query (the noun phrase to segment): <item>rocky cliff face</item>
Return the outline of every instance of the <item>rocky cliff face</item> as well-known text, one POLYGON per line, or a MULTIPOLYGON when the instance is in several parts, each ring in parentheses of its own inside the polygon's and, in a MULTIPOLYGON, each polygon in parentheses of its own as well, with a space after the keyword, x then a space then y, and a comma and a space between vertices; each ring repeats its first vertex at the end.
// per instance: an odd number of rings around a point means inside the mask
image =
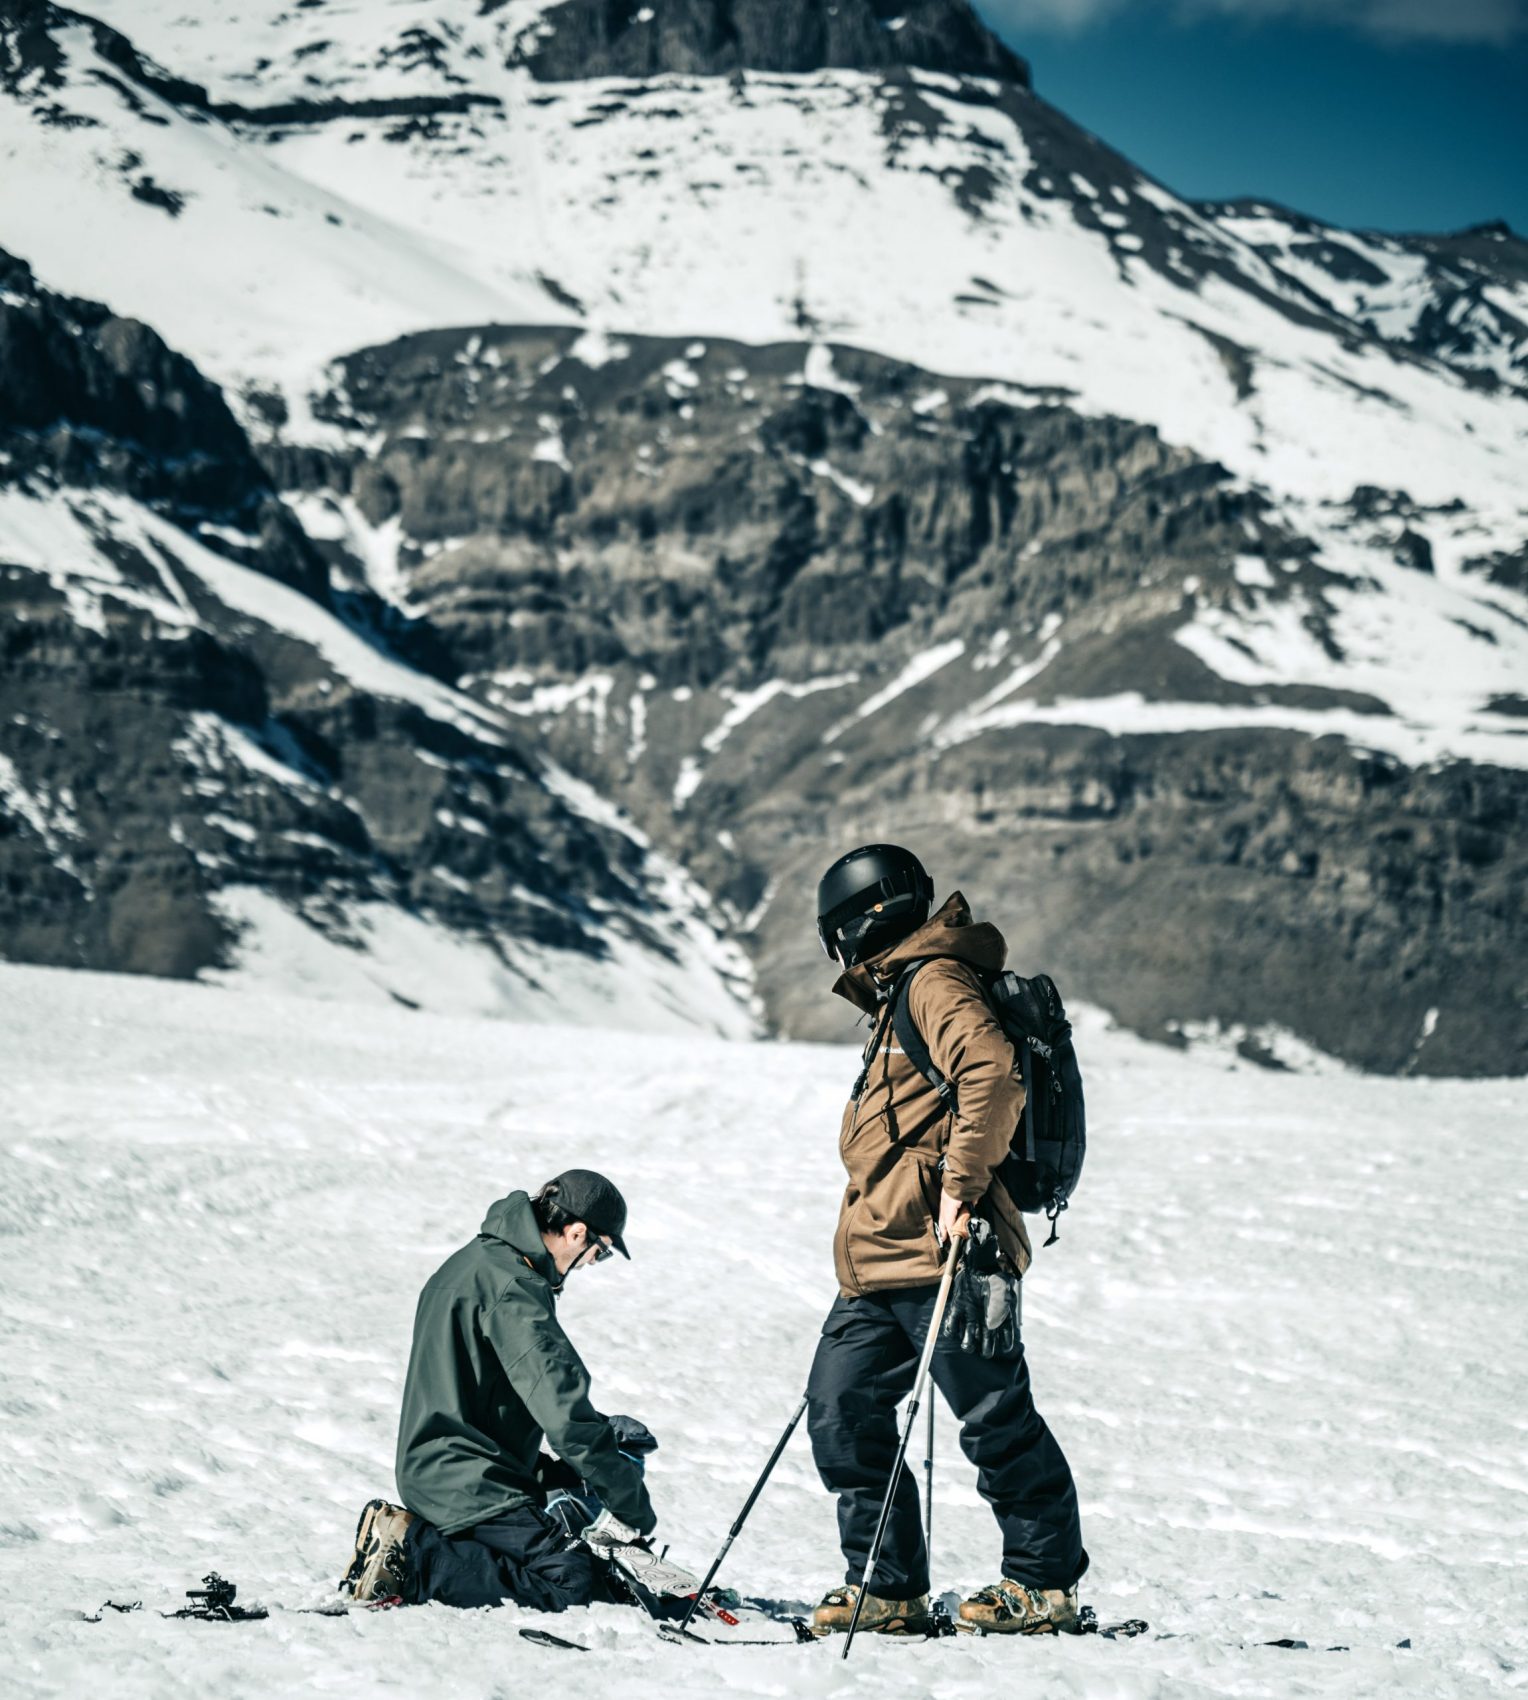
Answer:
POLYGON ((329 597, 328 574, 260 464, 219 390, 147 325, 112 314, 105 306, 38 289, 27 265, 0 250, 0 428, 7 434, 7 481, 111 489, 157 510, 190 531, 214 528, 242 539, 235 557, 324 601, 329 597))
MULTIPOLYGON (((345 360, 320 412, 369 451, 284 469, 311 479, 305 512, 346 500, 402 541, 394 569, 401 599, 439 634, 464 685, 509 714, 634 815, 720 895, 755 956, 771 1017, 793 1035, 829 1037, 843 1028, 810 974, 811 896, 820 867, 851 842, 887 836, 915 844, 946 888, 956 884, 1011 928, 1015 953, 1155 1035, 1219 1021, 1264 1056, 1258 1029, 1277 1024, 1368 1067, 1448 1070, 1521 1067, 1522 1022, 1511 996, 1524 941, 1523 775, 1499 768, 1421 766, 1361 748, 1399 730, 1387 701, 1337 684, 1239 681, 1180 640, 1188 625, 1291 610, 1335 650, 1347 579, 1264 501, 1138 424, 1084 418, 1055 403, 822 344, 754 346, 484 328, 416 337, 345 360), (1151 702, 1199 716, 1199 735, 1128 736, 1062 724, 1069 701, 1124 703, 1123 729, 1149 733, 1151 702), (1302 736, 1325 717, 1354 738, 1302 736)), ((1371 491, 1348 517, 1373 550, 1403 549, 1410 509, 1371 491)))
POLYGON ((1028 85, 1028 67, 984 27, 965 0, 852 0, 828 6, 806 0, 638 0, 566 0, 549 8, 520 51, 536 77, 551 81, 605 76, 646 77, 664 74, 726 75, 744 71, 796 74, 834 67, 873 71, 915 67, 957 75, 976 75, 1028 85))
POLYGON ((576 786, 561 783, 509 724, 405 663, 368 617, 376 600, 331 591, 327 566, 271 485, 215 388, 147 328, 37 287, 25 265, 0 255, 0 942, 13 960, 183 976, 226 968, 263 949, 285 952, 284 970, 328 982, 349 956, 356 985, 415 1003, 575 1017, 620 994, 614 965, 653 996, 661 1019, 746 1031, 746 972, 706 927, 702 902, 607 809, 591 816, 576 786), (454 1001, 442 973, 469 981, 454 1001))
MULTIPOLYGON (((455 668, 476 676, 520 668, 568 673, 620 662, 654 674, 660 685, 708 688, 773 676, 877 665, 887 635, 967 630, 995 618, 1032 628, 1100 602, 1176 607, 1181 593, 1172 573, 1211 565, 1257 530, 1260 502, 1234 489, 1224 471, 1164 445, 1150 428, 1117 420, 1090 421, 1012 390, 935 378, 881 357, 824 346, 628 339, 595 345, 569 331, 490 330, 423 335, 340 363, 340 387, 316 405, 325 420, 378 446, 343 469, 345 489, 374 528, 397 524, 401 596, 447 639, 455 668)), ((288 468, 271 452, 282 477, 301 477, 304 460, 288 468)))

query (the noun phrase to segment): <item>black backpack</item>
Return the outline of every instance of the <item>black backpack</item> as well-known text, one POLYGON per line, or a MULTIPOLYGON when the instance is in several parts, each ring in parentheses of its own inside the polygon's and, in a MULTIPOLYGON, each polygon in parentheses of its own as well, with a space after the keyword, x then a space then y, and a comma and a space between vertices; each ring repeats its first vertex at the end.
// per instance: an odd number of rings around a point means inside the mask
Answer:
MULTIPOLYGON (((1010 1151, 995 1173, 1020 1211, 1045 1214, 1052 1227, 1047 1246, 1058 1238, 1058 1220, 1077 1184, 1085 1157, 1086 1133, 1082 1082, 1063 1001, 1053 980, 1044 974, 1027 979, 1008 970, 985 981, 986 995, 1003 1030, 1013 1044, 1021 1066, 1027 1099, 1010 1151)), ((937 1070, 907 1004, 911 980, 927 959, 905 969, 890 994, 891 1021, 901 1048, 952 1110, 956 1106, 955 1086, 937 1070)))

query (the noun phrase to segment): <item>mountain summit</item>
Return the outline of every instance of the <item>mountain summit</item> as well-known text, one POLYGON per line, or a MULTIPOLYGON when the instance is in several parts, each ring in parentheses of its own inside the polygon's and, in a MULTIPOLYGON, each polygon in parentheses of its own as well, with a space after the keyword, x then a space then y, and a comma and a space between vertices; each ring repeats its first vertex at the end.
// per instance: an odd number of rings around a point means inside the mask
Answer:
POLYGON ((564 0, 547 6, 524 51, 524 62, 538 78, 553 81, 600 77, 650 77, 667 73, 712 76, 746 72, 799 74, 828 69, 875 71, 915 68, 952 75, 984 77, 1029 86, 1029 67, 982 23, 966 0, 693 0, 564 0))

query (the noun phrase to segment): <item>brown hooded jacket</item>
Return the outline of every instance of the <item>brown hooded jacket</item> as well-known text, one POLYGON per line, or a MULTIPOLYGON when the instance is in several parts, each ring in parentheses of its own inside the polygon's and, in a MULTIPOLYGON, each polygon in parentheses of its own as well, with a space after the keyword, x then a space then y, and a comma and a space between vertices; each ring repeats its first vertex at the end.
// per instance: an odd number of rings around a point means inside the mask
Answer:
POLYGON ((964 897, 956 892, 921 928, 884 952, 844 972, 833 990, 873 1016, 873 1030, 865 1052, 869 1070, 859 1098, 846 1105, 839 1150, 849 1177, 835 1237, 835 1266, 843 1295, 937 1283, 944 1258, 935 1231, 940 1189, 973 1207, 983 1202, 1005 1252, 1022 1274, 1032 1256, 1022 1217, 993 1171, 1008 1153, 1025 1097, 1015 1053, 985 998, 981 975, 1001 971, 1007 954, 1002 934, 989 923, 973 923, 964 897), (908 1008, 935 1065, 956 1089, 957 1111, 951 1112, 897 1042, 881 998, 907 965, 927 960, 910 984, 908 1008))

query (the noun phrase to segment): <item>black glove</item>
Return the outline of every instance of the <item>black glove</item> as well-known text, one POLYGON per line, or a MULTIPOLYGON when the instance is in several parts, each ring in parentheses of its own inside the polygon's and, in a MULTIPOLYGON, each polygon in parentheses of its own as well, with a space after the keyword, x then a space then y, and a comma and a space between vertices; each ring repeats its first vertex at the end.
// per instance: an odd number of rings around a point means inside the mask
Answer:
POLYGON ((998 1244, 994 1230, 984 1218, 972 1216, 970 1236, 954 1278, 941 1333, 964 1351, 991 1359, 1016 1357, 1020 1350, 1020 1281, 998 1244))
POLYGON ((646 1426, 637 1419, 628 1415, 616 1414, 607 1419, 616 1436, 619 1450, 630 1457, 641 1458, 656 1450, 659 1443, 646 1426))

